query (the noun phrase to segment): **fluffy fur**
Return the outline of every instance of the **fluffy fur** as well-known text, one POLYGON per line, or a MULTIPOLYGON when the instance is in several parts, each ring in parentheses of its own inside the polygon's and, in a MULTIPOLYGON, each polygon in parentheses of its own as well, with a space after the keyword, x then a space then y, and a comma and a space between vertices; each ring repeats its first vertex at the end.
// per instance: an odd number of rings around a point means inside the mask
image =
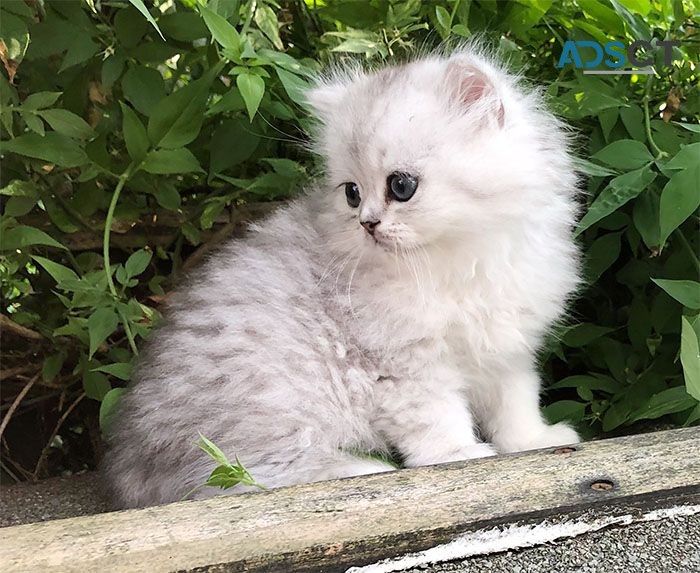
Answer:
MULTIPOLYGON (((323 81, 308 95, 320 121, 315 146, 327 163, 325 182, 253 228, 246 239, 229 242, 174 296, 164 325, 154 333, 135 375, 137 383, 122 401, 105 470, 122 506, 143 506, 177 500, 207 477, 214 463, 193 445, 200 431, 232 457, 236 454, 259 482, 271 487, 392 470, 389 464, 355 455, 359 452, 396 450, 408 467, 577 442, 576 432, 564 425, 548 426, 540 415, 535 353, 549 327, 560 317, 577 280, 577 252, 570 234, 575 215, 576 182, 563 128, 543 107, 538 96, 474 51, 463 50, 450 56, 432 56, 374 72, 351 71, 323 81), (420 181, 414 197, 406 202, 387 200, 387 175, 407 171, 420 181), (363 199, 358 209, 348 206, 342 183, 355 181, 363 199), (372 237, 359 223, 368 218, 381 221, 372 237)), ((197 496, 217 494, 210 488, 197 496)))

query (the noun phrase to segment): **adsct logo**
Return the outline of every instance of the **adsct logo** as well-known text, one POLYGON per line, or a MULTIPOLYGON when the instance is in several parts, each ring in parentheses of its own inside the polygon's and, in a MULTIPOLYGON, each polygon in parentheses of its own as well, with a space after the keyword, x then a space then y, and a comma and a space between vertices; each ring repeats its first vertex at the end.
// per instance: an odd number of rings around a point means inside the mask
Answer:
POLYGON ((626 47, 620 41, 610 41, 603 46, 597 42, 585 40, 580 41, 566 40, 556 68, 561 68, 567 64, 572 64, 579 69, 584 69, 583 74, 599 74, 606 75, 623 74, 627 75, 636 74, 652 74, 653 70, 649 67, 655 59, 651 53, 656 49, 664 49, 664 66, 672 66, 672 48, 680 46, 680 41, 656 41, 654 46, 651 42, 644 40, 636 40, 626 47), (584 61, 578 49, 585 48, 584 54, 591 55, 590 48, 595 52, 595 58, 584 61), (647 55, 640 60, 637 56, 637 52, 642 47, 647 55), (621 69, 628 63, 642 69, 621 69), (594 69, 602 64, 610 69, 594 69), (610 57, 604 59, 606 55, 610 57))

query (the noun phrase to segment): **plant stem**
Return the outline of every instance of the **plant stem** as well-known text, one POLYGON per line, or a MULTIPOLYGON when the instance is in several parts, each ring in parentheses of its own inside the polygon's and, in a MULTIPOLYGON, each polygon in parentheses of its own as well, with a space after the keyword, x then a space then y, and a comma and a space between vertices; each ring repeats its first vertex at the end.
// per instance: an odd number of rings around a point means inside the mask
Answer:
POLYGON ((648 77, 645 88, 645 93, 643 98, 644 106, 645 128, 648 141, 655 155, 655 159, 658 160, 669 154, 659 148, 652 136, 650 124, 650 113, 649 106, 651 90, 655 79, 652 73, 648 77))
MULTIPOLYGON (((118 301, 119 297, 112 277, 110 258, 110 242, 111 228, 115 210, 121 192, 132 173, 134 165, 132 162, 119 178, 118 183, 115 189, 107 212, 103 237, 103 263, 109 289, 114 298, 118 301)), ((122 310, 117 307, 117 311, 123 324, 126 336, 129 342, 130 347, 134 355, 138 355, 138 350, 127 318, 122 310)))

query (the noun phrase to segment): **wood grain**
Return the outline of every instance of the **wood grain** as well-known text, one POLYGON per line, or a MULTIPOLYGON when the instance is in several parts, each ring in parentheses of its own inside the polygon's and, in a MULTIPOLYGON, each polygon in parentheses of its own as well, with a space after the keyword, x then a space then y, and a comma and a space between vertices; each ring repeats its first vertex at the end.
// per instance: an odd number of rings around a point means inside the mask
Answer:
POLYGON ((580 444, 569 454, 546 450, 293 487, 270 491, 54 521, 0 529, 0 569, 4 571, 194 571, 342 571, 349 567, 424 549, 449 541, 461 533, 498 524, 537 520, 562 513, 623 506, 626 511, 636 507, 700 501, 700 428, 689 428, 580 444))

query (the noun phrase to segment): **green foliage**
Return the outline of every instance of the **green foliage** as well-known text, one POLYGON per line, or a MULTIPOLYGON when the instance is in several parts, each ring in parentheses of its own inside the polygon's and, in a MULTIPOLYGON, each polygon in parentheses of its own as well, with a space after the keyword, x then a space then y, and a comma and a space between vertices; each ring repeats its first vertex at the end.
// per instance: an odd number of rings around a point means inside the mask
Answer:
POLYGON ((197 487, 186 495, 185 498, 189 497, 192 493, 201 487, 207 486, 212 487, 218 487, 224 490, 229 489, 239 484, 256 487, 262 490, 268 489, 266 487, 256 482, 254 478, 242 464, 237 457, 235 463, 230 462, 224 453, 211 441, 204 436, 200 434, 200 440, 195 444, 214 460, 218 464, 212 472, 205 483, 197 487))
POLYGON ((302 94, 313 74, 332 58, 388 59, 479 33, 508 60, 512 68, 545 87, 553 109, 578 129, 577 148, 587 193, 584 215, 576 231, 586 256, 586 286, 574 310, 576 325, 555 334, 543 360, 551 385, 546 414, 554 420, 571 418, 592 435, 670 413, 678 424, 698 421, 698 292, 697 223, 700 138, 697 90, 698 32, 688 0, 588 0, 496 2, 477 0, 368 0, 292 0, 60 1, 5 0, 0 8, 0 33, 4 70, 0 77, 0 148, 3 155, 0 192, 3 203, 0 275, 4 311, 15 322, 38 332, 49 341, 42 349, 44 379, 74 393, 81 382, 87 396, 103 401, 100 417, 105 421, 129 374, 131 361, 158 316, 157 307, 190 255, 233 221, 239 209, 290 197, 314 170, 313 160, 297 143, 308 122, 302 94), (594 76, 556 65, 565 39, 630 42, 638 38, 681 39, 672 67, 664 68, 659 53, 654 75, 594 76))

